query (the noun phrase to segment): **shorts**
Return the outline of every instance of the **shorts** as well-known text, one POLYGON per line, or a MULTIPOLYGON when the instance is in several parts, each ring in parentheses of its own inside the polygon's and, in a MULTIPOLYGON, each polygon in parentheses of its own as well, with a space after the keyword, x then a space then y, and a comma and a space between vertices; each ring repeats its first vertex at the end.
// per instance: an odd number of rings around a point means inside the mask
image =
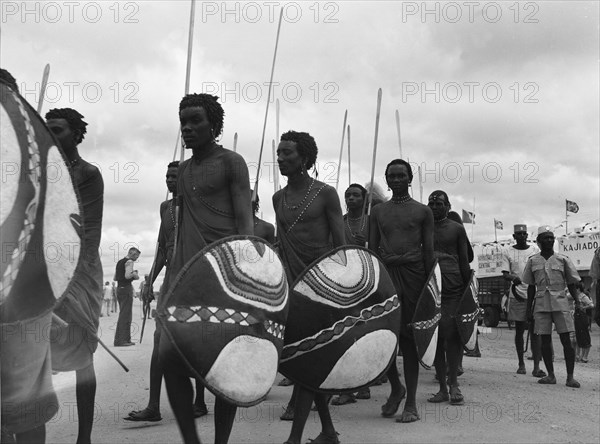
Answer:
POLYGON ((552 333, 552 322, 555 325, 557 333, 575 332, 573 317, 572 313, 569 311, 554 311, 552 312, 538 312, 534 313, 534 318, 535 322, 534 333, 538 335, 548 335, 552 333))

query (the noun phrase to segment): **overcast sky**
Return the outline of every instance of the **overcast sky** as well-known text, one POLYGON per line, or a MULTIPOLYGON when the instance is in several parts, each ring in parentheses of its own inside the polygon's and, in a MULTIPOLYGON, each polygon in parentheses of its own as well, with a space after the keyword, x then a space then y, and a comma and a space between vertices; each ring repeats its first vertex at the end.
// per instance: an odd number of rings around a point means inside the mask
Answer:
MULTIPOLYGON (((375 179, 382 186, 385 164, 400 155, 394 110, 400 113, 403 156, 422 168, 424 200, 436 188, 448 192, 454 210, 475 211, 474 241, 488 241, 494 238, 494 218, 505 224, 498 238, 510 238, 513 223, 526 223, 532 233, 539 224, 561 225, 565 219, 565 198, 577 202, 581 211, 569 215, 569 229, 588 223, 599 225, 599 2, 349 2, 196 2, 190 92, 209 92, 220 96, 226 115, 221 144, 232 149, 234 133, 239 134, 238 149, 250 166, 251 176, 256 174, 279 11, 284 9, 272 98, 280 100, 280 133, 290 129, 312 133, 319 148, 319 178, 335 186, 345 109, 351 129, 352 182, 369 182, 374 138, 377 89, 383 90, 375 179)), ((75 107, 90 125, 79 154, 102 169, 105 185, 102 255, 106 278, 111 279, 115 263, 133 242, 143 251, 137 269, 149 273, 159 222, 158 208, 166 193, 164 176, 167 164, 173 159, 178 129, 178 104, 184 92, 190 1, 108 2, 2 2, 1 65, 16 77, 23 96, 35 104, 45 63, 52 65, 43 112, 55 107, 75 107)), ((275 222, 270 197, 273 193, 271 141, 276 137, 274 102, 269 111, 259 193, 264 220, 275 222)), ((339 185, 340 196, 348 185, 347 150, 345 146, 339 185)), ((419 198, 418 180, 415 172, 414 197, 419 198)))

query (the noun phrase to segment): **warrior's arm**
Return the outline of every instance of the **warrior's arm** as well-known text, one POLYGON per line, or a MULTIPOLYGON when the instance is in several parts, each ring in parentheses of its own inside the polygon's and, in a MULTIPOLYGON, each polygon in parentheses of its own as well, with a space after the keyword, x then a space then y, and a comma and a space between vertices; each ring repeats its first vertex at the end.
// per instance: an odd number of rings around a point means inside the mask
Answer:
POLYGON ((326 200, 325 202, 326 214, 331 232, 333 244, 334 248, 347 244, 346 243, 342 213, 338 195, 333 187, 326 186, 325 193, 324 193, 326 200))
POLYGON ((230 187, 229 186, 237 230, 239 235, 254 235, 253 224, 253 217, 251 207, 251 202, 249 198, 250 194, 249 175, 247 166, 243 158, 237 154, 230 159, 231 165, 230 187))
POLYGON ((470 278, 471 274, 471 270, 469 266, 468 257, 468 251, 467 244, 468 242, 465 230, 462 226, 459 227, 458 244, 458 252, 459 266, 464 285, 468 285, 470 278))
POLYGON ((369 217, 369 235, 368 242, 369 240, 368 248, 376 254, 378 254, 380 239, 380 235, 379 228, 377 220, 377 208, 372 208, 371 213, 369 217))
POLYGON ((431 270, 433 266, 434 259, 434 247, 433 238, 434 220, 432 211, 429 207, 425 207, 425 216, 422 228, 422 252, 424 264, 426 270, 431 270))

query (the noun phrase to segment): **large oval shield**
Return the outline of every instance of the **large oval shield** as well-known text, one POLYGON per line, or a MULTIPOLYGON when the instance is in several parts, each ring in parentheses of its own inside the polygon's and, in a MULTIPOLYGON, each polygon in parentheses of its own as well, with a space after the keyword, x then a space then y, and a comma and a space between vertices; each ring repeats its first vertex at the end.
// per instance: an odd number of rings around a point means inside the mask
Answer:
POLYGON ((477 279, 475 278, 474 271, 471 271, 470 281, 461 299, 457 308, 456 316, 455 316, 459 334, 465 349, 469 351, 474 351, 476 347, 477 331, 476 327, 480 312, 477 296, 478 292, 477 283, 477 279))
POLYGON ((56 413, 58 405, 51 381, 50 348, 49 338, 53 307, 67 290, 80 257, 80 208, 70 172, 64 156, 40 116, 18 93, 0 81, 0 124, 2 171, 2 184, 0 188, 0 237, 2 244, 0 303, 0 368, 2 425, 11 433, 17 433, 37 427, 45 423, 56 413), (38 412, 34 416, 22 412, 38 412))
POLYGON ((202 379, 209 390, 217 395, 238 406, 251 406, 263 400, 274 382, 283 341, 287 310, 289 289, 284 269, 280 259, 270 245, 260 238, 252 236, 232 236, 213 243, 205 248, 191 259, 178 274, 165 297, 165 303, 159 314, 162 326, 170 341, 166 344, 161 340, 160 359, 166 361, 174 354, 184 362, 190 375, 202 379))
POLYGON ((420 365, 429 370, 433 365, 437 348, 438 332, 438 326, 441 315, 441 272, 436 258, 434 266, 429 275, 424 288, 418 300, 411 325, 420 365))
POLYGON ((359 247, 340 247, 317 260, 301 274, 293 285, 280 370, 288 378, 315 391, 326 393, 355 390, 368 385, 384 373, 396 354, 400 321, 400 308, 399 299, 392 282, 384 266, 369 250, 359 247))

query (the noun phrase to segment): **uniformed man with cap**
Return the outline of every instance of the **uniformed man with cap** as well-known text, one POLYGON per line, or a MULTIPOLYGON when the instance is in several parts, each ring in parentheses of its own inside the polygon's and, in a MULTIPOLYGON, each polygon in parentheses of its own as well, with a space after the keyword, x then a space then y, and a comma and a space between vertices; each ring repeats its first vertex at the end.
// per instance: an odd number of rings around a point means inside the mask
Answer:
POLYGON ((542 384, 556 384, 552 358, 552 324, 554 323, 563 347, 567 373, 566 386, 579 389, 580 385, 574 378, 575 353, 570 340, 570 332, 574 332, 574 324, 572 315, 570 311, 565 288, 569 290, 577 308, 580 304, 579 296, 575 285, 581 280, 573 263, 567 256, 554 252, 553 248, 555 239, 551 226, 544 225, 538 229, 537 242, 541 251, 528 259, 522 278, 522 282, 529 285, 527 292, 528 298, 527 313, 530 318, 532 313, 535 321, 535 333, 541 336, 542 350, 542 355, 548 375, 537 380, 542 384), (532 307, 535 298, 535 308, 532 307))
MULTIPOLYGON (((522 274, 528 259, 532 255, 540 252, 539 248, 534 244, 530 244, 526 241, 528 236, 526 224, 515 224, 513 237, 516 243, 503 250, 502 255, 502 272, 505 279, 511 282, 508 298, 508 320, 515 322, 515 345, 518 357, 518 374, 526 374, 524 358, 524 344, 523 335, 527 326, 527 290, 528 286, 521 281, 522 274)), ((541 359, 541 354, 539 338, 532 331, 531 338, 531 346, 534 362, 533 376, 540 377, 546 376, 545 372, 538 367, 541 359)))

